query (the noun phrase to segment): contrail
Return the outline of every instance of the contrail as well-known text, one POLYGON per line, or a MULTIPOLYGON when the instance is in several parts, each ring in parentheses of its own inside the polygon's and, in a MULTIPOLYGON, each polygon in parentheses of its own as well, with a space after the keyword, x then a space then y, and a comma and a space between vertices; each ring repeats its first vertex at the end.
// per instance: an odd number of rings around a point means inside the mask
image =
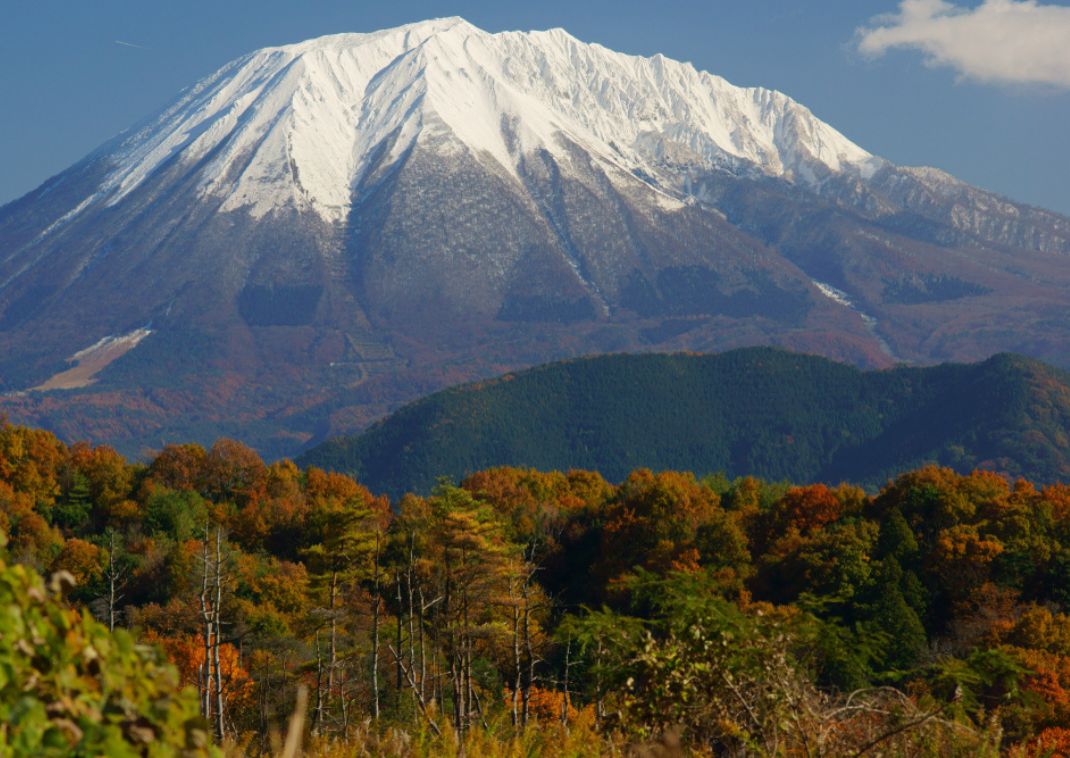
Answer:
POLYGON ((136 44, 120 40, 114 40, 115 44, 122 46, 139 49, 145 50, 149 49, 149 48, 136 44))

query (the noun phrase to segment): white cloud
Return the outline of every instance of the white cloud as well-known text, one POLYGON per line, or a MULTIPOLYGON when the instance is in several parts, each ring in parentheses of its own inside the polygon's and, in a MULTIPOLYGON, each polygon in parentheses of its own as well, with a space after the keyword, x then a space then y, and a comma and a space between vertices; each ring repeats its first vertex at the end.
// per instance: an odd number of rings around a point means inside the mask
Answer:
POLYGON ((874 18, 871 27, 858 30, 858 50, 864 54, 875 58, 894 48, 909 48, 923 51, 928 65, 953 67, 961 76, 984 82, 1051 85, 1070 89, 1070 7, 1038 3, 1034 0, 985 0, 975 8, 964 8, 942 0, 901 0, 898 13, 874 18))

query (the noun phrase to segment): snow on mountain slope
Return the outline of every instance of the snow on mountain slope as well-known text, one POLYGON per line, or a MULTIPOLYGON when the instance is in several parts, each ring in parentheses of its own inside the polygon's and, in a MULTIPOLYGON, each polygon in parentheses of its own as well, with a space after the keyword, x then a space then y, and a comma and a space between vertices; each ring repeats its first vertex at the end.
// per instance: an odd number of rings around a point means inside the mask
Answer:
POLYGON ((1006 349, 1065 364, 1070 351, 1070 220, 971 187, 935 170, 900 168, 867 153, 780 92, 737 87, 682 62, 625 55, 576 40, 561 30, 488 34, 459 19, 442 19, 369 34, 343 34, 256 52, 234 61, 184 93, 169 107, 0 211, 0 415, 136 451, 173 441, 240 435, 270 454, 289 455, 310 438, 354 430, 423 392, 518 367, 590 353, 654 350, 709 352, 742 345, 775 344, 866 365, 976 359, 1006 349))
POLYGON ((256 52, 229 64, 191 89, 145 128, 122 136, 103 151, 113 168, 92 200, 115 205, 163 165, 176 160, 196 171, 200 192, 226 198, 221 210, 248 209, 256 218, 284 205, 313 210, 327 221, 344 221, 351 206, 353 188, 387 145, 387 166, 417 143, 434 143, 439 150, 466 150, 492 159, 515 177, 523 156, 541 149, 566 162, 565 140, 580 145, 597 160, 643 177, 674 194, 686 195, 686 170, 718 168, 763 173, 815 185, 829 172, 847 172, 867 178, 883 164, 783 94, 763 88, 737 88, 722 79, 659 55, 649 58, 626 55, 581 42, 563 31, 487 33, 458 18, 450 17, 368 34, 341 34, 256 52))

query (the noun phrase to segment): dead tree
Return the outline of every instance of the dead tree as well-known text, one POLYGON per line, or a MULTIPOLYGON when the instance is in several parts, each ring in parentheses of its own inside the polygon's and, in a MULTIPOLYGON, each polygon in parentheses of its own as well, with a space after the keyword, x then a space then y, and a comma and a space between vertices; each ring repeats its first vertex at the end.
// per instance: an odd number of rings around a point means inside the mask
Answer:
POLYGON ((377 526, 375 536, 372 603, 373 619, 372 627, 371 674, 373 689, 373 719, 378 722, 380 715, 380 694, 378 672, 379 665, 380 631, 380 609, 381 601, 380 596, 381 574, 381 532, 377 526))
POLYGON ((226 731, 224 687, 220 651, 223 624, 221 610, 224 585, 222 547, 222 526, 216 527, 214 551, 210 547, 210 526, 206 522, 202 544, 202 579, 199 599, 203 629, 203 650, 204 658, 199 671, 199 690, 202 716, 213 725, 216 739, 220 743, 224 740, 226 731))
POLYGON ((222 527, 217 525, 215 539, 214 614, 213 612, 214 634, 213 663, 215 671, 215 698, 216 702, 215 719, 216 736, 221 744, 225 735, 225 717, 223 687, 223 677, 220 664, 220 644, 222 629, 221 615, 223 586, 221 545, 222 541, 222 527))
POLYGON ((116 561, 116 533, 114 529, 108 529, 109 541, 109 555, 106 576, 108 583, 107 613, 109 630, 114 632, 117 606, 124 596, 118 592, 122 589, 122 583, 126 573, 126 568, 119 565, 116 561))
POLYGON ((199 673, 199 690, 202 716, 208 721, 212 721, 213 704, 211 694, 213 690, 212 652, 214 627, 213 620, 214 612, 209 591, 212 571, 209 544, 209 526, 206 522, 204 529, 204 538, 202 542, 202 576, 201 589, 199 597, 201 614, 203 645, 203 658, 199 673))

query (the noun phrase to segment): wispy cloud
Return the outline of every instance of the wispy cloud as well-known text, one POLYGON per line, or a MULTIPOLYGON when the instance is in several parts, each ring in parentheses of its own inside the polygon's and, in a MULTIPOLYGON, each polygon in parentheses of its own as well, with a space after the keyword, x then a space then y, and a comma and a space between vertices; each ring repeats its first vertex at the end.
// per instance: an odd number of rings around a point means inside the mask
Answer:
POLYGON ((115 44, 121 46, 138 49, 145 50, 150 49, 144 46, 121 40, 114 40, 115 44))
POLYGON ((1040 3, 1035 0, 984 0, 978 7, 966 8, 941 0, 901 0, 898 12, 873 19, 870 26, 858 30, 858 48, 861 53, 875 58, 894 48, 908 48, 922 51, 928 65, 953 67, 963 77, 989 83, 1050 85, 1070 89, 1070 7, 1040 3))

